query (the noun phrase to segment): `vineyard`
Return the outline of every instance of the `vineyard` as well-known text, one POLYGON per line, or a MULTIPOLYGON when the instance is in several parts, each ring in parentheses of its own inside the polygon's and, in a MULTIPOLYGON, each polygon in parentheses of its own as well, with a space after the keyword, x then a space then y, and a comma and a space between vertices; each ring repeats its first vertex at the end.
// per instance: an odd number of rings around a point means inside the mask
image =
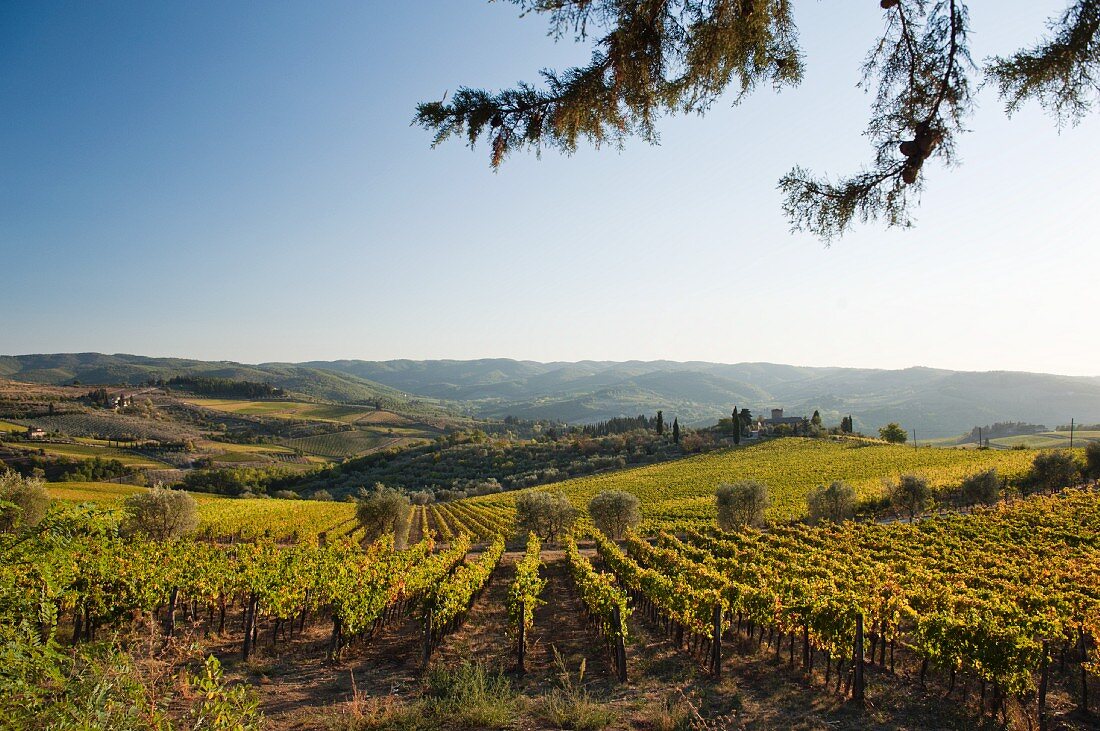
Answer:
POLYGON ((280 443, 292 449, 311 454, 336 459, 356 456, 387 448, 404 446, 416 440, 400 436, 392 436, 385 430, 364 430, 358 429, 312 436, 283 439, 280 443))
MULTIPOLYGON (((772 502, 767 518, 777 521, 796 519, 806 514, 806 494, 815 487, 839 479, 851 483, 860 497, 881 497, 884 493, 883 479, 895 479, 906 472, 925 476, 935 490, 955 488, 965 476, 994 467, 1001 476, 1013 479, 1025 474, 1036 453, 1022 450, 960 450, 895 446, 872 442, 781 439, 736 449, 722 450, 676 461, 568 480, 533 489, 563 491, 581 512, 592 498, 601 490, 624 490, 640 497, 643 516, 642 533, 712 525, 715 517, 714 491, 718 484, 743 479, 757 479, 767 484, 772 502)), ((507 509, 514 504, 515 492, 467 499, 459 503, 507 509)))
POLYGON ((242 415, 352 423, 376 411, 371 407, 282 400, 263 400, 200 398, 185 398, 185 402, 198 406, 228 413, 242 415))
MULTIPOLYGON (((507 584, 490 596, 504 608, 498 629, 519 672, 526 668, 532 633, 555 632, 541 606, 563 602, 561 565, 595 658, 603 658, 619 683, 642 683, 655 636, 679 653, 703 682, 716 682, 744 661, 769 662, 778 673, 788 666, 809 680, 813 692, 844 700, 875 696, 883 685, 946 694, 974 712, 1023 727, 1086 706, 1099 668, 1096 640, 1100 627, 1100 493, 1071 489, 1061 494, 1020 499, 991 508, 908 523, 783 524, 726 534, 704 524, 646 539, 632 533, 619 543, 593 532, 595 553, 582 551, 570 537, 550 574, 542 542, 531 534, 521 555, 511 560, 507 584)), ((324 656, 336 660, 382 633, 404 633, 406 661, 426 668, 453 632, 485 620, 484 592, 501 570, 505 534, 514 534, 514 517, 506 506, 467 501, 414 507, 410 548, 395 551, 390 538, 361 548, 352 504, 302 501, 245 500, 201 496, 199 538, 162 543, 120 538, 113 532, 65 526, 114 519, 79 507, 55 515, 56 530, 6 547, 12 558, 0 572, 8 612, 46 619, 63 635, 90 641, 111 630, 154 626, 172 636, 181 621, 193 632, 215 633, 225 651, 247 659, 262 645, 265 656, 302 645, 298 636, 325 631, 324 656)), ((111 504, 140 488, 92 484, 57 486, 59 498, 111 504)))
POLYGON ((1090 682, 1098 669, 1096 643, 1100 626, 1100 497, 1094 492, 1071 491, 1055 497, 1037 497, 972 514, 927 520, 919 524, 847 523, 816 528, 795 526, 730 534, 689 530, 684 539, 663 532, 654 545, 633 535, 621 547, 597 534, 599 555, 636 605, 675 634, 675 643, 708 657, 714 673, 720 672, 722 636, 743 634, 794 664, 797 645, 803 670, 810 672, 816 660, 824 665, 826 688, 834 676, 837 691, 862 696, 864 664, 876 666, 884 673, 913 675, 923 687, 937 674, 950 693, 973 682, 981 687, 978 712, 1045 720, 1053 663, 1078 665, 1077 679, 1062 672, 1082 711, 1087 709, 1090 682))

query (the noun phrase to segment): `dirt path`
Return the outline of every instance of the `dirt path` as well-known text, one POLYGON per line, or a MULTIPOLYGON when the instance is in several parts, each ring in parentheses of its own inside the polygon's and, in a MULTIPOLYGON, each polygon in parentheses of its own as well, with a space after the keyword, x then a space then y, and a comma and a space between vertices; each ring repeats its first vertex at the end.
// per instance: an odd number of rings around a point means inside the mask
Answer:
POLYGON ((510 552, 503 555, 487 586, 471 607, 462 625, 444 638, 432 658, 432 665, 451 666, 467 662, 480 662, 493 669, 511 670, 514 665, 514 660, 511 655, 511 641, 507 634, 508 618, 506 601, 509 588, 515 574, 515 563, 523 554, 510 552))
POLYGON ((239 660, 239 643, 228 645, 219 654, 228 677, 250 685, 258 693, 268 729, 328 729, 331 725, 331 714, 335 706, 345 704, 357 696, 362 699, 386 696, 405 697, 417 692, 421 641, 419 616, 414 614, 397 620, 371 638, 361 640, 346 648, 340 662, 330 662, 326 656, 330 634, 329 628, 322 623, 307 627, 306 632, 273 651, 268 638, 263 638, 253 657, 247 663, 239 660))
POLYGON ((539 686, 552 681, 559 671, 555 657, 555 650, 570 672, 576 673, 583 659, 586 666, 586 679, 591 682, 592 690, 607 690, 617 684, 610 660, 598 635, 586 626, 583 604, 575 593, 564 552, 544 550, 542 554, 543 568, 540 572, 547 582, 541 598, 545 603, 536 609, 528 647, 527 665, 529 680, 539 686))

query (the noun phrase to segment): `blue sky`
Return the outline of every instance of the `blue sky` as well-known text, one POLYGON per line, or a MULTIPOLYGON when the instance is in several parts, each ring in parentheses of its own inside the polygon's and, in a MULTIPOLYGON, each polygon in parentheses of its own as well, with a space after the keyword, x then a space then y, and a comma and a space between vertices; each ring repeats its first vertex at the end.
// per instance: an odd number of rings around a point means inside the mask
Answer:
MULTIPOLYGON (((992 90, 983 92, 956 170, 931 169, 915 231, 864 227, 827 248, 811 237, 790 235, 774 184, 794 163, 840 174, 869 159, 863 128, 869 100, 855 88, 859 65, 882 23, 878 9, 807 1, 796 4, 809 70, 803 86, 777 95, 765 89, 737 107, 720 102, 708 116, 663 119, 659 147, 629 140, 624 150, 515 156, 495 174, 482 147, 473 153, 456 141, 432 151, 428 133, 409 125, 417 101, 439 98, 462 84, 496 88, 586 59, 586 49, 548 38, 541 18, 520 18, 514 5, 470 0, 408 2, 178 3, 0 3, 0 353, 103 351, 249 361, 366 358, 694 359, 899 368, 913 365, 1100 375, 1095 311, 1100 255, 1094 221, 1100 186, 1099 120, 1060 130, 1034 107, 1007 121, 992 90)), ((972 3, 975 60, 1030 42, 1064 1, 972 3)))

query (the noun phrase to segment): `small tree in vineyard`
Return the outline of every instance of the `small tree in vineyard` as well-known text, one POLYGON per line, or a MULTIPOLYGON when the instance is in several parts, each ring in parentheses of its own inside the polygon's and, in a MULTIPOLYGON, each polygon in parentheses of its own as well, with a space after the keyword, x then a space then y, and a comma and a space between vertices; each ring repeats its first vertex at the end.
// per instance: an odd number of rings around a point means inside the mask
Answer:
POLYGON ((404 547, 409 532, 411 507, 409 498, 400 491, 377 483, 372 491, 362 491, 356 505, 356 517, 364 532, 364 543, 373 543, 389 533, 393 533, 395 545, 399 548, 404 547))
POLYGON ((1100 442, 1094 441, 1088 443, 1085 451, 1086 463, 1086 473, 1089 478, 1096 480, 1100 480, 1100 442))
POLYGON ((763 519, 765 512, 771 503, 766 485, 756 480, 744 480, 729 484, 723 483, 716 489, 717 521, 720 528, 728 531, 759 524, 763 519))
POLYGON ((814 521, 827 520, 838 522, 851 518, 854 512, 856 500, 856 494, 854 488, 846 482, 838 480, 833 482, 828 486, 820 486, 810 492, 807 499, 809 514, 814 521))
POLYGON ((961 485, 961 493, 964 504, 969 505, 983 504, 988 505, 993 505, 1000 499, 1001 481, 996 469, 990 469, 979 473, 971 475, 964 479, 961 485))
POLYGON ((190 494, 181 490, 170 490, 158 484, 148 491, 127 497, 124 503, 126 515, 122 523, 123 533, 130 535, 142 535, 155 540, 166 540, 184 535, 194 530, 199 524, 197 503, 190 494))
POLYGON ((626 491, 608 490, 601 492, 592 499, 587 507, 593 522, 598 529, 613 539, 621 539, 626 531, 637 526, 641 521, 640 503, 638 497, 626 491))
POLYGON ((899 481, 890 488, 890 501, 897 508, 907 513, 911 523, 917 514, 927 509, 932 504, 932 492, 926 478, 916 475, 902 475, 899 481))
POLYGON ((19 528, 33 526, 40 522, 45 515, 51 500, 42 480, 33 477, 25 478, 13 471, 0 472, 0 532, 10 532, 19 528))
POLYGON ((1074 484, 1079 480, 1080 468, 1073 455, 1068 452, 1057 450, 1055 451, 1042 451, 1034 458, 1032 466, 1026 481, 1027 485, 1031 492, 1038 491, 1054 492, 1074 484))
POLYGON ((563 492, 529 492, 519 494, 516 499, 516 514, 517 526, 521 532, 533 532, 544 541, 553 541, 562 538, 571 530, 576 519, 576 510, 563 492))

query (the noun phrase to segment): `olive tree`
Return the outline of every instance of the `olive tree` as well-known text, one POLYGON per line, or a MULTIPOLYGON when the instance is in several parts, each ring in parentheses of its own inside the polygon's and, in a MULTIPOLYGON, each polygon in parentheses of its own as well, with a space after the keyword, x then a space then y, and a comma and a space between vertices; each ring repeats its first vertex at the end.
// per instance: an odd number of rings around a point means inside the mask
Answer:
POLYGON ((838 522, 851 518, 855 510, 856 496, 854 488, 844 481, 836 480, 828 486, 819 486, 808 494, 807 499, 809 514, 814 521, 827 520, 838 522))
POLYGON ((166 540, 179 537, 193 531, 199 524, 197 503, 193 497, 185 491, 169 489, 157 484, 150 490, 127 497, 124 503, 125 516, 122 523, 122 531, 128 535, 140 535, 156 540, 166 540))
POLYGON ((404 493, 377 483, 372 491, 362 491, 356 503, 356 517, 364 532, 364 543, 373 543, 387 534, 393 533, 395 546, 403 547, 406 543, 411 522, 411 507, 409 499, 404 493))
POLYGON ((544 541, 558 540, 571 530, 576 519, 577 511, 564 493, 539 491, 519 494, 516 499, 516 520, 520 533, 534 532, 544 541))
POLYGON ((1075 484, 1079 478, 1081 469, 1071 453, 1059 450, 1041 451, 1034 459, 1026 481, 1031 491, 1045 491, 1052 492, 1075 484))
POLYGON ((10 532, 19 528, 33 526, 40 522, 45 515, 50 503, 50 498, 42 480, 34 477, 25 478, 13 471, 5 471, 0 474, 0 532, 10 532))
POLYGON ((932 492, 926 478, 918 475, 909 474, 901 476, 897 483, 891 486, 889 494, 891 503, 897 508, 902 510, 908 514, 911 523, 916 515, 929 507, 932 502, 932 492))
POLYGON ((1000 499, 1001 481, 995 468, 992 468, 966 477, 961 483, 961 493, 964 504, 969 505, 981 504, 988 505, 993 505, 1000 499))
POLYGON ((742 527, 756 525, 762 522, 765 512, 770 505, 770 499, 767 487, 764 483, 754 480, 744 480, 732 483, 723 483, 716 489, 717 520, 719 527, 724 530, 735 530, 742 527))
POLYGON ((1086 464, 1085 473, 1092 479, 1100 479, 1100 442, 1093 441, 1088 443, 1085 450, 1086 464))
POLYGON ((906 431, 896 422, 892 422, 879 429, 880 438, 892 444, 902 444, 907 441, 908 435, 906 431))
POLYGON ((629 492, 614 490, 605 490, 596 495, 589 503, 588 510, 595 526, 601 531, 613 539, 621 539, 628 530, 637 526, 641 519, 640 503, 637 496, 629 492))

